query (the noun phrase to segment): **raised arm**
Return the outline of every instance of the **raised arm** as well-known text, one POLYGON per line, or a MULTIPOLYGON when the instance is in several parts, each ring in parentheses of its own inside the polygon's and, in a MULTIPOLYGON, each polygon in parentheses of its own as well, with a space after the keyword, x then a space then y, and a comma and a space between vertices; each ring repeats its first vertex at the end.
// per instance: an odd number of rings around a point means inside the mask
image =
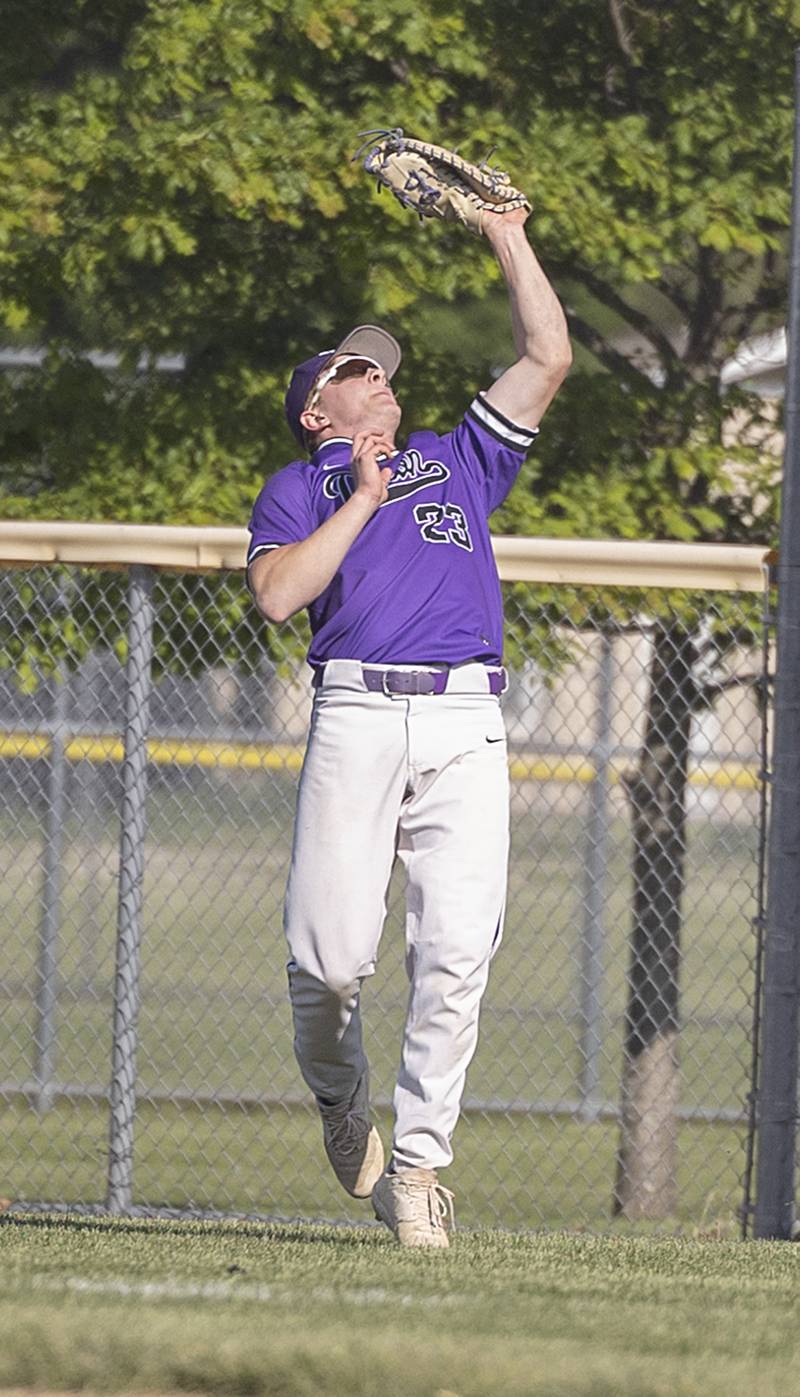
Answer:
POLYGON ((572 357, 565 317, 561 306, 528 240, 524 225, 528 213, 521 209, 505 214, 483 213, 482 231, 492 246, 506 281, 510 296, 514 342, 519 359, 488 388, 485 396, 504 416, 521 426, 532 428, 537 426, 568 372, 572 357))

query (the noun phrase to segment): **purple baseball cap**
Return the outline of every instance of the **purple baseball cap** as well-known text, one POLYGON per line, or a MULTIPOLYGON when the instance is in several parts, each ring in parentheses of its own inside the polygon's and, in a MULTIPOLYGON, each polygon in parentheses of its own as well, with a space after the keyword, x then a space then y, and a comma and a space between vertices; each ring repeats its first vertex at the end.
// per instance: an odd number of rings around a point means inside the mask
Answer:
POLYGON ((387 331, 372 325, 365 325, 354 328, 334 350, 321 351, 295 368, 285 398, 285 406, 287 421, 294 435, 301 444, 305 447, 305 434, 300 419, 315 383, 320 374, 334 357, 346 353, 354 357, 362 357, 371 360, 384 370, 390 381, 400 364, 401 352, 399 344, 387 331))

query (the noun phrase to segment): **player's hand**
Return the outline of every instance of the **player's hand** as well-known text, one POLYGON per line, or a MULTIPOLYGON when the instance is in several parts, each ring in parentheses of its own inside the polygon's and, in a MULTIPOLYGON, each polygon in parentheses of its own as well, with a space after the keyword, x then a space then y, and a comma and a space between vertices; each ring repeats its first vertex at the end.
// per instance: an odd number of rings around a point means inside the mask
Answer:
POLYGON ((396 450, 393 442, 384 432, 368 430, 356 433, 353 440, 353 450, 351 468, 356 492, 378 507, 388 499, 388 484, 394 474, 390 465, 378 465, 378 456, 388 457, 394 455, 396 450))
POLYGON ((530 216, 530 210, 525 208, 518 208, 504 213, 483 209, 481 220, 481 232, 493 246, 509 236, 518 236, 516 229, 522 227, 530 216))

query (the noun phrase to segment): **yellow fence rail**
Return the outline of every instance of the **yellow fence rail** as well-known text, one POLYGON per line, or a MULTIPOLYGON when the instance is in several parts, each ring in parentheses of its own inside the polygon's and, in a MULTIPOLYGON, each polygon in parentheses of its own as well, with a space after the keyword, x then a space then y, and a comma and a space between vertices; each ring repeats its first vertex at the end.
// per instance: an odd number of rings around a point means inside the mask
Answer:
MULTIPOLYGON (((492 542, 501 580, 533 582, 760 592, 764 588, 765 571, 776 555, 762 546, 619 540, 588 540, 494 536, 492 542)), ((169 571, 198 572, 244 568, 248 536, 245 528, 115 524, 62 521, 0 521, 0 565, 23 566, 65 563, 110 568, 127 568, 135 563, 169 571)))
MULTIPOLYGON (((298 771, 302 765, 304 746, 295 744, 242 743, 178 739, 150 739, 147 743, 148 761, 157 766, 195 766, 225 770, 273 770, 298 771)), ((581 754, 548 754, 522 751, 510 755, 509 772, 512 780, 591 783, 598 773, 594 764, 581 754)), ((757 762, 727 761, 710 764, 706 758, 703 764, 690 771, 688 780, 692 786, 722 789, 758 789, 759 769, 757 762)), ((123 742, 115 737, 95 736, 77 736, 66 741, 62 752, 69 762, 121 763, 125 756, 123 742)), ((0 735, 0 759, 17 758, 32 760, 48 759, 52 751, 52 741, 47 735, 7 732, 0 735)), ((612 785, 624 780, 626 764, 618 761, 610 764, 608 778, 612 785)))

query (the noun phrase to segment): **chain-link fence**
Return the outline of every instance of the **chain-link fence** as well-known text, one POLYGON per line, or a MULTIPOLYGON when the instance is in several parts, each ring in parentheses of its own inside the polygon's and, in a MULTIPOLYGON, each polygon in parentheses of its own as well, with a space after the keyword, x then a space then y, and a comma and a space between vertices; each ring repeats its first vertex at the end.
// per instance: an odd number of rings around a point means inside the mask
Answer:
MULTIPOLYGON (((311 698, 300 627, 269 628, 259 620, 236 570, 180 575, 138 566, 127 572, 61 566, 0 571, 0 997, 0 1193, 16 1203, 179 1209, 338 1219, 368 1216, 339 1191, 322 1152, 319 1121, 292 1058, 281 915, 295 795, 311 698)), ((505 941, 493 967, 449 1177, 463 1223, 604 1227, 613 1217, 661 1219, 666 1225, 733 1228, 743 1197, 751 1077, 766 704, 763 598, 757 593, 515 583, 504 584, 511 684, 504 703, 512 781, 512 855, 505 941)), ((364 987, 364 1018, 377 1118, 386 1136, 405 1005, 401 885, 394 880, 378 972, 364 987)))

